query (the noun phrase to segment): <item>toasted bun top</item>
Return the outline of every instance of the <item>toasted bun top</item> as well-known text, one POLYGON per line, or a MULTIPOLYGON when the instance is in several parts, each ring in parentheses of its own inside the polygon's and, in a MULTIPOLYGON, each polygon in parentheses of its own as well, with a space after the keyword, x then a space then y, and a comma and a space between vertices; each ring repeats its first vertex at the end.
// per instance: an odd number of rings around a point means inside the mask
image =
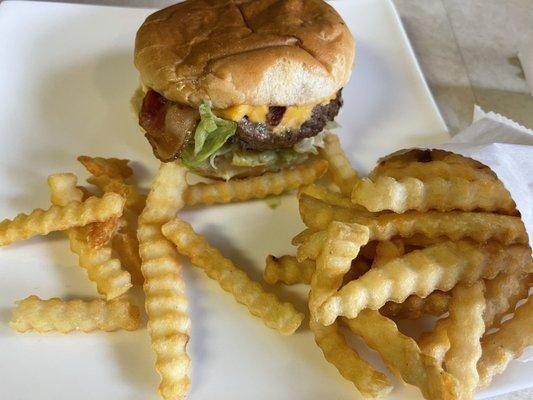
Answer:
POLYGON ((340 89, 348 81, 354 58, 354 40, 348 28, 334 9, 322 0, 188 0, 151 14, 137 32, 135 47, 135 64, 140 72, 142 82, 168 99, 196 107, 203 99, 210 99, 215 108, 226 108, 237 104, 286 106, 312 103, 325 99, 340 89))

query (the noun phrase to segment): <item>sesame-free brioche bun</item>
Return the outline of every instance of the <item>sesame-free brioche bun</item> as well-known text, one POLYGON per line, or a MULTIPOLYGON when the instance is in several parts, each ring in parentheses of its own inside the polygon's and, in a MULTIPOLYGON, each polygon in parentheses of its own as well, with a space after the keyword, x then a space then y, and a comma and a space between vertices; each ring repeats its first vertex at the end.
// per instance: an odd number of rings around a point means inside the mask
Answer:
POLYGON ((135 64, 140 73, 142 83, 170 100, 195 107, 204 99, 210 99, 215 108, 221 109, 240 104, 287 106, 314 103, 329 97, 345 85, 350 75, 354 58, 354 40, 343 20, 331 6, 321 0, 189 0, 156 12, 148 17, 137 33, 135 47, 135 64))

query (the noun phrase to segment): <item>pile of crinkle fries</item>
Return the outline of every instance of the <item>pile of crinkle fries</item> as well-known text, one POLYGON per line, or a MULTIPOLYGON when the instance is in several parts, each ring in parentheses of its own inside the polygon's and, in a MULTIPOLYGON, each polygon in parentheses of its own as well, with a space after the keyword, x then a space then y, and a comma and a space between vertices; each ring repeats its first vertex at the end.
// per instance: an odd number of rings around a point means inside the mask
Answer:
POLYGON ((19 302, 10 325, 17 331, 59 332, 126 329, 135 330, 140 326, 140 312, 124 295, 134 284, 143 285, 149 332, 161 380, 159 391, 163 399, 184 399, 188 391, 190 360, 186 350, 190 322, 178 254, 185 256, 269 327, 287 336, 295 332, 305 317, 292 304, 280 301, 213 247, 177 214, 185 207, 262 198, 299 188, 300 214, 307 228, 293 239, 297 256, 267 256, 264 278, 268 284, 309 284, 310 327, 326 359, 366 397, 380 397, 393 389, 386 375, 376 370, 347 343, 342 325, 379 353, 387 366, 407 383, 417 386, 426 399, 471 399, 476 388, 485 386, 533 341, 533 302, 528 298, 533 264, 527 233, 509 193, 489 168, 475 161, 444 151, 412 151, 386 159, 375 168, 369 178, 359 178, 348 162, 335 135, 329 134, 319 157, 289 170, 241 180, 187 185, 186 170, 177 162, 162 164, 147 197, 131 182, 133 173, 126 160, 85 157, 77 158, 90 173, 90 188, 79 186, 75 175, 66 173, 49 176, 52 206, 45 211, 40 209, 0 222, 0 246, 56 231, 65 231, 73 251, 103 299, 63 301, 57 298, 43 300, 33 295, 19 302), (433 331, 424 333, 416 340, 400 332, 394 320, 419 318, 425 315, 439 316, 433 331), (328 170, 332 183, 324 179, 327 186, 314 184, 328 170))

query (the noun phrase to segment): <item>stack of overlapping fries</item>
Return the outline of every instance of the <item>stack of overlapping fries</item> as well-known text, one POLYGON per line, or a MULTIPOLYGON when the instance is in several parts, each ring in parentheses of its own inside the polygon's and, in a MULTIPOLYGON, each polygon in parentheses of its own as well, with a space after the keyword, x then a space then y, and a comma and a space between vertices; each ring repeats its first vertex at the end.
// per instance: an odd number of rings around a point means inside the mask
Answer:
POLYGON ((368 178, 360 178, 350 165, 335 135, 329 134, 319 157, 288 170, 245 179, 188 185, 185 170, 178 162, 162 163, 147 197, 139 192, 127 160, 83 156, 78 159, 89 170, 91 187, 79 186, 76 175, 64 173, 49 176, 52 206, 45 211, 39 209, 0 223, 0 246, 54 231, 64 231, 75 254, 101 297, 91 301, 54 299, 42 300, 33 295, 19 302, 10 325, 17 331, 59 332, 126 329, 133 330, 140 326, 140 312, 126 295, 132 285, 143 285, 148 329, 161 381, 159 391, 163 399, 184 399, 190 387, 188 346, 190 321, 179 255, 185 256, 269 327, 287 336, 295 332, 304 320, 304 313, 270 293, 193 230, 191 224, 179 218, 180 211, 189 206, 262 198, 297 189, 301 216, 307 228, 293 239, 295 255, 267 256, 264 278, 268 284, 309 284, 310 327, 326 359, 367 398, 388 394, 393 389, 386 375, 376 369, 347 343, 342 325, 380 354, 385 364, 407 383, 417 386, 426 399, 469 399, 477 388, 484 386, 527 346, 533 344, 533 305, 528 297, 533 265, 527 234, 510 194, 489 168, 473 160, 442 151, 412 151, 386 159, 377 166, 368 178), (398 331, 396 320, 421 318, 426 315, 440 316, 433 330, 414 339, 398 331), (315 183, 327 172, 331 180, 322 179, 323 185, 315 183))

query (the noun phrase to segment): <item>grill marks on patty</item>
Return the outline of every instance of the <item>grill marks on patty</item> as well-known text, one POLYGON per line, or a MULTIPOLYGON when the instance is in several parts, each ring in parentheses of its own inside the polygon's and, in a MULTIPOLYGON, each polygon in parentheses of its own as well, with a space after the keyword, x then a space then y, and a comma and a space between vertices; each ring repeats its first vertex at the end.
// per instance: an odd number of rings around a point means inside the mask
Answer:
MULTIPOLYGON (((139 118, 139 123, 146 131, 146 136, 152 147, 156 157, 162 161, 171 161, 179 158, 182 150, 189 141, 193 139, 193 133, 199 119, 198 110, 170 101, 151 89, 145 96, 139 118)), ((287 107, 273 106, 269 107, 266 123, 257 123, 244 118, 238 122, 236 134, 231 139, 233 143, 247 150, 261 150, 289 148, 304 138, 313 137, 322 131, 327 123, 335 118, 338 113, 343 102, 340 90, 336 97, 327 104, 319 104, 314 107, 310 118, 297 130, 287 130, 274 133, 273 129, 281 123, 287 107)))

